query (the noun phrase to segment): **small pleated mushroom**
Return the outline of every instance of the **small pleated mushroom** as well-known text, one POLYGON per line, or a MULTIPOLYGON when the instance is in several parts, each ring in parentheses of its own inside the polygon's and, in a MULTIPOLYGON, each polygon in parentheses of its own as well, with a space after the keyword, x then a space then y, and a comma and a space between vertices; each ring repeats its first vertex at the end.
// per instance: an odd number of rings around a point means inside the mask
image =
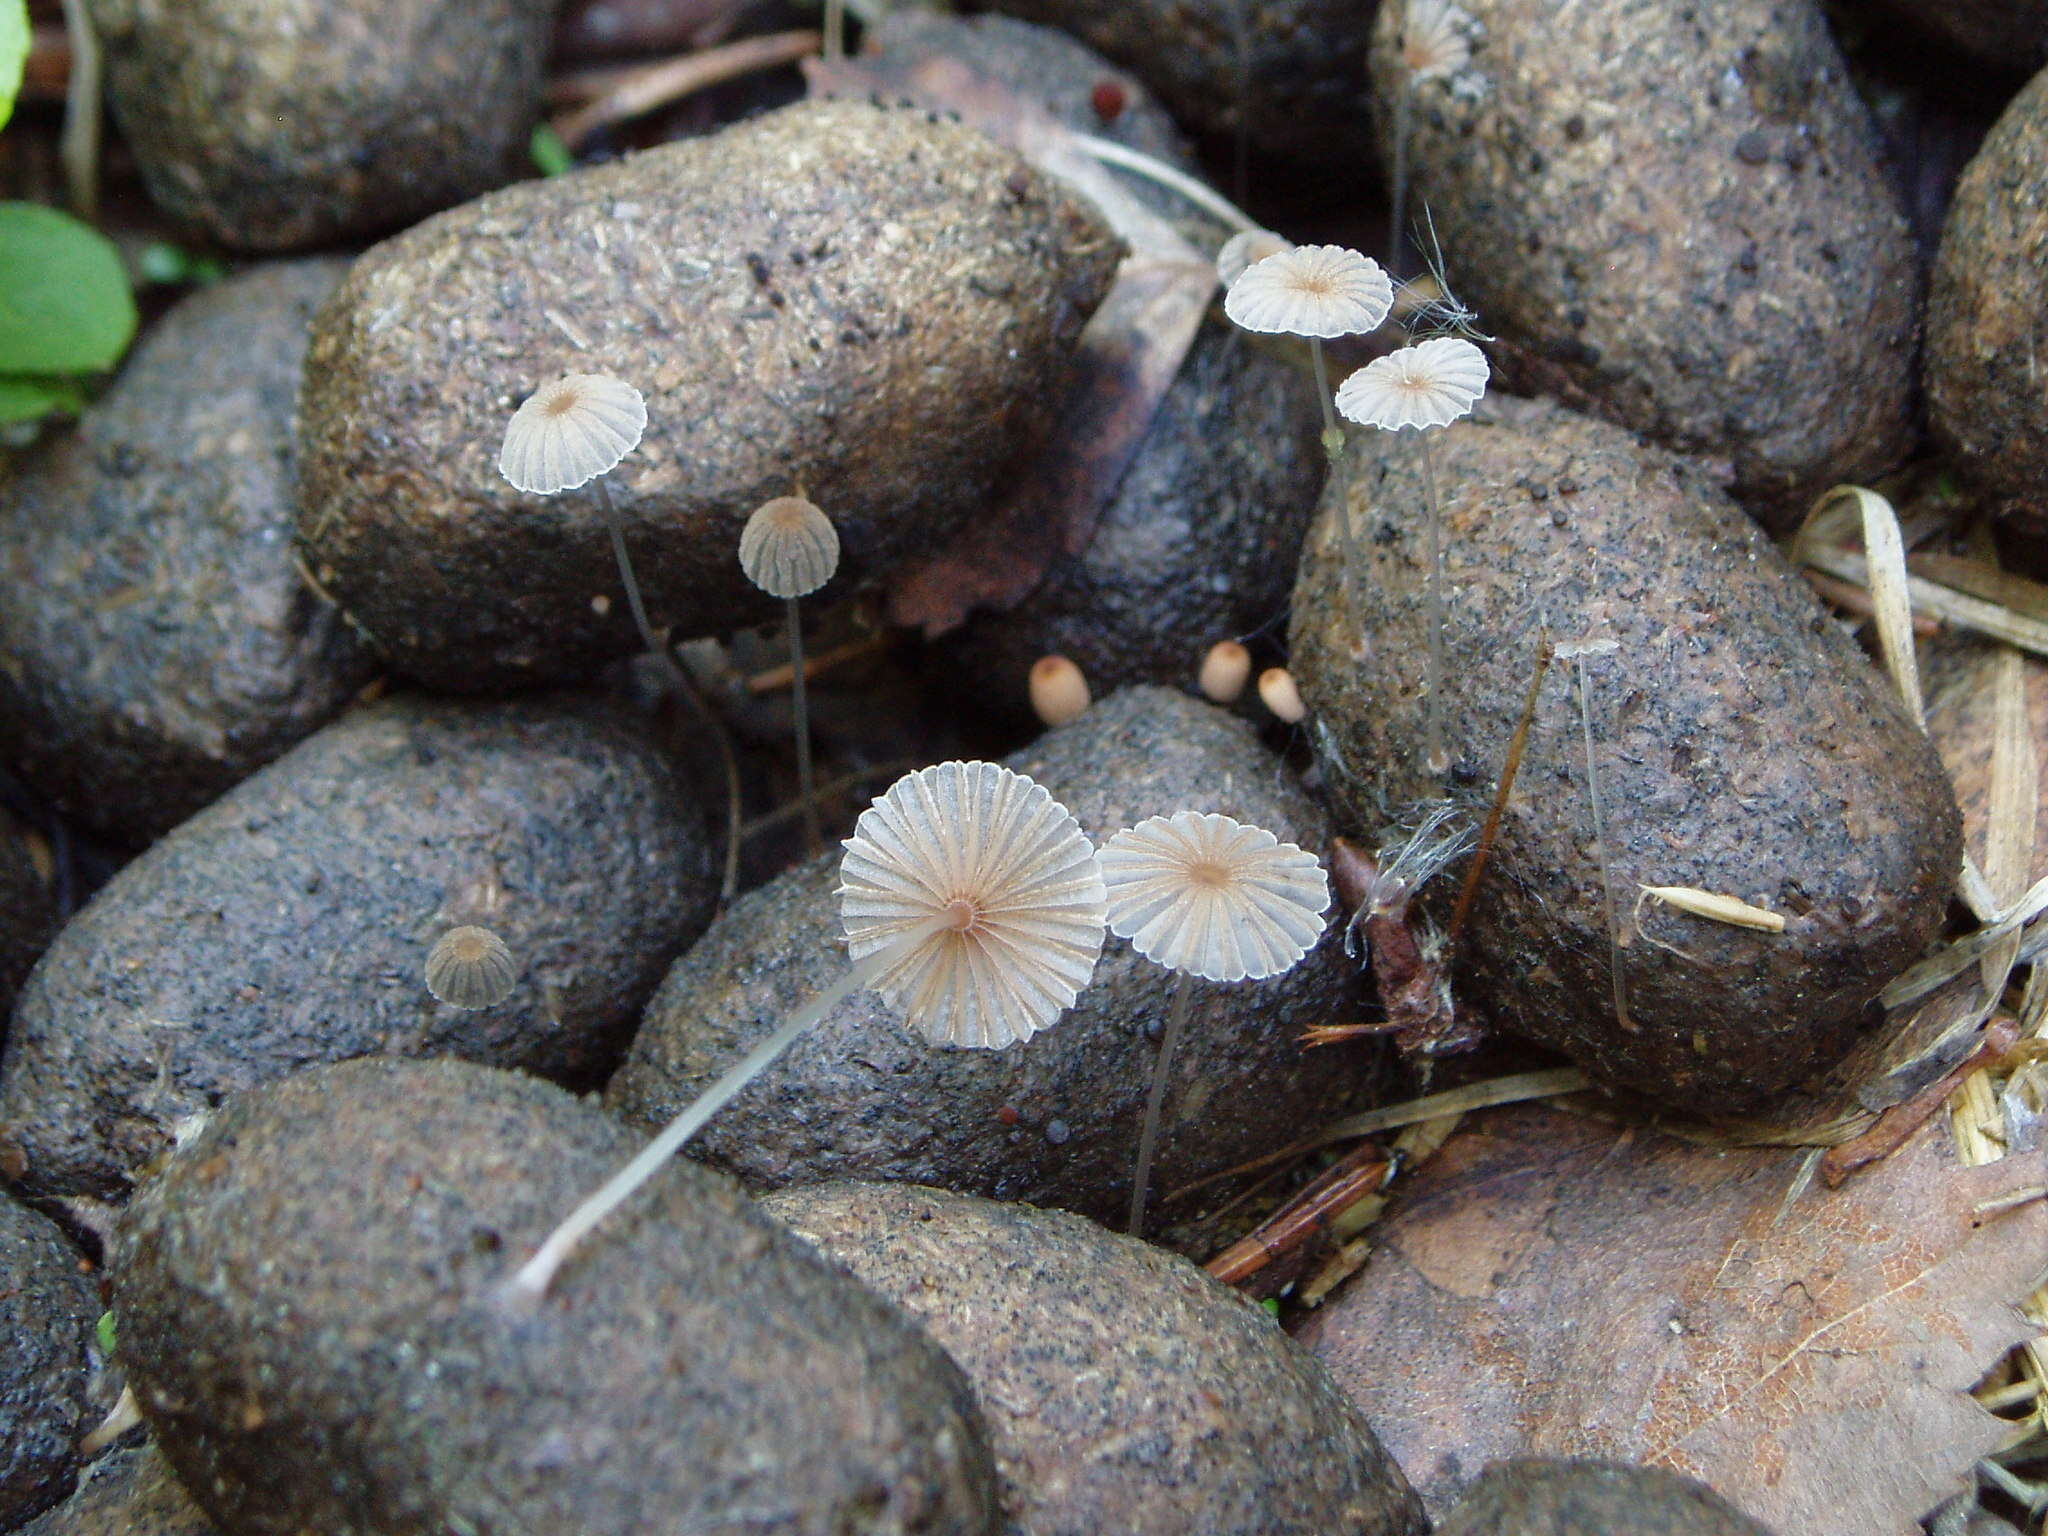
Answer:
POLYGON ((432 996, 447 1005, 467 1011, 486 1009, 503 1002, 514 990, 519 970, 507 945, 495 932, 478 926, 462 926, 447 931, 431 948, 425 966, 425 982, 432 996))
MULTIPOLYGON (((1444 726, 1445 656, 1445 611, 1442 516, 1431 433, 1468 414, 1486 389, 1490 372, 1484 353, 1471 342, 1455 337, 1435 337, 1378 358, 1347 378, 1337 392, 1336 407, 1349 420, 1386 431, 1417 431, 1426 494, 1428 582, 1430 628, 1425 705, 1425 763, 1431 773, 1441 775, 1449 769, 1444 726)), ((1340 521, 1349 524, 1348 508, 1340 507, 1340 521)))
POLYGON ((837 530, 821 509, 800 495, 773 498, 755 510, 742 531, 738 557, 746 578, 766 593, 785 601, 792 670, 792 699, 797 758, 807 845, 815 854, 822 842, 813 773, 799 599, 824 586, 837 571, 841 551, 837 530))
POLYGON ((1155 817, 1112 835, 1099 853, 1110 929, 1149 960, 1178 973, 1145 1111, 1133 1181, 1128 1231, 1141 1237, 1148 1184, 1171 1062, 1187 1020, 1192 977, 1227 983, 1277 976, 1299 962, 1321 935, 1330 899, 1328 881, 1314 856, 1262 829, 1220 814, 1186 811, 1155 817))
POLYGON ((1273 231, 1261 228, 1240 231, 1230 236, 1219 249, 1215 263, 1219 281, 1227 291, 1248 268, 1267 258, 1293 249, 1292 243, 1273 231))
POLYGON ((1398 58, 1403 76, 1394 101, 1393 170, 1390 187, 1389 268, 1397 273, 1402 267, 1405 207, 1408 183, 1408 156, 1416 88, 1427 80, 1451 77, 1465 68, 1470 59, 1469 35, 1474 25, 1472 16, 1448 0, 1405 0, 1400 19, 1398 58))
POLYGON ((1343 479, 1345 434, 1335 410, 1322 343, 1325 339, 1372 332, 1386 319, 1393 301, 1392 283, 1381 266, 1354 250, 1329 244, 1292 247, 1247 266, 1226 291, 1225 315, 1240 327, 1253 332, 1296 335, 1308 339, 1324 427, 1322 441, 1333 478, 1339 479, 1336 501, 1346 599, 1354 619, 1363 612, 1357 585, 1363 560, 1353 528, 1343 479))
POLYGON ((851 994, 871 987, 901 1014, 904 1025, 935 1045, 996 1050, 1029 1039, 1069 1009, 1093 973, 1104 940, 1105 890, 1095 850, 1071 814, 1030 778, 994 764, 955 761, 905 774, 860 817, 841 864, 840 906, 852 966, 835 983, 797 1009, 668 1125, 647 1147, 564 1220, 509 1282, 513 1293, 542 1296, 561 1264, 594 1227, 662 1167, 714 1114, 851 994))

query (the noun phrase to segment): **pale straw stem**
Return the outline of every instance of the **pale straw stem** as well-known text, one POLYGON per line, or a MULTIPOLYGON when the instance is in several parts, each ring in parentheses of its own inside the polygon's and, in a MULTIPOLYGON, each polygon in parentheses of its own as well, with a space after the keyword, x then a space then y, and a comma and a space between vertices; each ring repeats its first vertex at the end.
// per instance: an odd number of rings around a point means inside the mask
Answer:
POLYGON ((587 1234, 653 1176, 719 1111, 845 998, 866 987, 946 921, 938 919, 910 930, 891 944, 850 967, 839 979, 809 1000, 707 1089, 608 1181, 572 1211, 509 1282, 510 1289, 536 1298, 544 1296, 555 1273, 587 1234))
POLYGON ((1432 774, 1442 775, 1449 767, 1444 720, 1446 606, 1444 580, 1442 512, 1434 463, 1433 443, 1428 428, 1418 432, 1427 501, 1429 639, 1425 707, 1425 765, 1432 774))
POLYGON ((825 19, 823 45, 823 57, 828 62, 836 62, 844 58, 845 50, 845 17, 844 0, 825 0, 825 19))
POLYGON ((1152 156, 1114 141, 1083 133, 1072 134, 1073 144, 1098 161, 1130 171, 1175 193, 1235 231, 1255 231, 1263 226, 1205 183, 1152 156))
POLYGON ((1167 1025, 1161 1041, 1142 1125, 1134 1177, 1127 1232, 1141 1238, 1151 1169, 1156 1149, 1171 1063, 1188 1016, 1192 977, 1188 972, 1179 972, 1177 976, 1167 1025))
POLYGON ((737 761, 725 725, 692 684, 666 645, 657 637, 648 618, 624 538, 623 527, 603 477, 593 482, 608 530, 631 613, 645 647, 658 659, 668 680, 680 697, 704 719, 722 759, 728 794, 728 835, 720 904, 729 903, 737 891, 742 815, 742 799, 737 761))
POLYGON ((1407 164, 1410 132, 1412 87, 1405 79, 1396 95, 1389 239, 1387 268, 1390 274, 1398 277, 1403 267, 1403 229, 1408 176, 1407 164))
POLYGON ((1359 549, 1351 516, 1346 432, 1335 413, 1324 352, 1320 338, 1308 337, 1317 390, 1325 425, 1322 439, 1335 492, 1335 504, 1340 543, 1343 588, 1350 624, 1361 626, 1363 610, 1357 585, 1363 557, 1359 549))
POLYGON ((787 619, 793 672, 792 697, 797 759, 807 848, 814 855, 822 846, 819 811, 814 780, 807 700, 805 668, 798 598, 789 598, 787 602, 787 619))
POLYGON ((1617 911, 1611 874, 1610 854, 1605 835, 1603 814, 1597 783, 1597 774, 1584 655, 1576 658, 1577 681, 1586 766, 1587 787, 1593 822, 1596 852, 1602 877, 1607 931, 1609 941, 1612 994, 1618 1023, 1625 1031, 1636 1028, 1627 1011, 1623 959, 1617 932, 1617 911))

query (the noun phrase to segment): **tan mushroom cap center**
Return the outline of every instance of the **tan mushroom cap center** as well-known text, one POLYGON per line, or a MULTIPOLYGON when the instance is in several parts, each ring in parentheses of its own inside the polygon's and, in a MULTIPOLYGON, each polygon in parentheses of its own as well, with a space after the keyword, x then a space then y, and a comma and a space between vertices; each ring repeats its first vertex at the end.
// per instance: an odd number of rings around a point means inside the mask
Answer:
POLYGON ((490 935, 480 930, 469 929, 452 932, 447 939, 447 952, 455 960, 462 963, 472 963, 482 960, 490 951, 490 935))
POLYGON ((972 932, 979 926, 982 914, 979 905, 970 897, 963 895, 954 898, 946 904, 942 914, 948 931, 959 933, 972 932))
POLYGON ((1190 885, 1196 888, 1208 890, 1227 890, 1236 882, 1232 868, 1218 862, 1205 860, 1196 862, 1188 866, 1186 876, 1190 885))
POLYGON ((564 387, 542 402, 541 413, 550 418, 560 418, 571 414, 580 408, 583 402, 582 391, 573 387, 564 387))

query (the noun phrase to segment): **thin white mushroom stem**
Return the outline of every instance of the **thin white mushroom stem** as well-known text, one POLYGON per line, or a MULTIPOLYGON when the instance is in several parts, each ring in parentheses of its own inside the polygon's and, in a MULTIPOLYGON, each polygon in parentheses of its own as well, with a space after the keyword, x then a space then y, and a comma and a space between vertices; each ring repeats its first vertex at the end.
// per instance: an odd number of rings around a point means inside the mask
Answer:
POLYGON ((1178 972, 1167 1024, 1159 1048, 1143 1121, 1135 1168, 1127 1231, 1133 1236, 1141 1237, 1152 1165, 1156 1149, 1171 1064, 1188 1017, 1192 982, 1190 972, 1178 972))
POLYGON ((828 62, 837 62, 845 57, 845 11, 844 0, 825 0, 823 48, 823 57, 828 62))
POLYGON ((1602 875, 1606 926, 1610 950, 1610 969, 1613 1001, 1620 1028, 1632 1031, 1637 1027, 1628 1013, 1623 957, 1618 935, 1616 902, 1598 783, 1586 671, 1585 654, 1576 656, 1576 675, 1586 767, 1587 788, 1593 823, 1596 854, 1602 875))
POLYGON ((1412 111, 1412 81, 1405 78, 1396 95, 1393 160, 1390 194, 1390 220, 1387 267, 1389 273, 1398 276, 1403 266, 1402 258, 1404 249, 1403 230, 1408 177, 1407 165, 1412 111))
POLYGON ((793 1012, 749 1053, 700 1094, 663 1131, 567 1217, 508 1282, 510 1290, 536 1299, 545 1295, 554 1276, 585 1236, 640 1188, 720 1110, 847 997, 870 986, 905 955, 946 924, 941 917, 912 928, 894 942, 852 965, 840 978, 793 1012))
POLYGON ((1130 171, 1175 193, 1235 231, 1256 231, 1263 226, 1205 183, 1156 158, 1115 141, 1084 133, 1074 133, 1071 138, 1074 145, 1098 161, 1130 171))
POLYGON ((1336 516, 1339 533, 1344 592, 1350 623, 1360 624, 1363 612, 1357 582, 1363 559, 1352 522, 1346 433, 1335 412, 1322 339, 1309 336, 1310 352, 1324 423, 1322 441, 1335 489, 1336 516))
POLYGON ((1427 504, 1428 611, 1429 625, 1425 710, 1425 765, 1431 774, 1443 775, 1450 767, 1444 725, 1446 599, 1444 590, 1443 517, 1434 462, 1433 439, 1427 427, 1418 432, 1427 504))
POLYGON ((650 624, 625 542, 623 526, 602 476, 592 482, 609 534, 630 611, 645 647, 658 659, 669 682, 681 698, 704 719, 721 756, 728 790, 728 838, 720 901, 728 904, 736 893, 742 818, 742 797, 736 756, 723 722, 689 680, 667 645, 658 637, 650 624))
POLYGON ((799 600, 793 597, 786 600, 789 643, 792 661, 792 698, 797 762, 807 848, 814 854, 823 846, 813 769, 799 600))

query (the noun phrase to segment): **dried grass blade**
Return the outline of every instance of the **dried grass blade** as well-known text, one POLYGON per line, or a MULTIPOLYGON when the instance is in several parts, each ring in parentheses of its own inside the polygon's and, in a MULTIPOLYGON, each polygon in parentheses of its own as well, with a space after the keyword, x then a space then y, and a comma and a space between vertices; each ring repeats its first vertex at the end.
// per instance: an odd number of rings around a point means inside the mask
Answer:
MULTIPOLYGON (((2022 896, 2034 860, 2038 798, 2038 767, 2028 708, 2024 659, 2009 647, 1998 655, 1994 684, 1993 740, 1990 766, 1984 876, 1993 898, 2004 908, 2022 896)), ((1999 942, 1983 959, 1983 981, 1987 1000, 2001 996, 2018 954, 2019 939, 2016 933, 1999 942)))
POLYGON ((2048 876, 2035 883, 2009 911, 1995 913, 1984 928, 1923 959, 1893 981, 1880 996, 1881 1003, 1888 1009, 1904 1007, 1930 994, 1944 982, 1961 973, 1997 946, 1999 942, 2048 910, 2048 876))
POLYGON ((1583 1091, 1591 1086, 1589 1077, 1578 1068, 1557 1068, 1524 1073, 1483 1081, 1340 1119, 1321 1128, 1315 1139, 1320 1142, 1340 1141, 1469 1111, 1583 1091))

